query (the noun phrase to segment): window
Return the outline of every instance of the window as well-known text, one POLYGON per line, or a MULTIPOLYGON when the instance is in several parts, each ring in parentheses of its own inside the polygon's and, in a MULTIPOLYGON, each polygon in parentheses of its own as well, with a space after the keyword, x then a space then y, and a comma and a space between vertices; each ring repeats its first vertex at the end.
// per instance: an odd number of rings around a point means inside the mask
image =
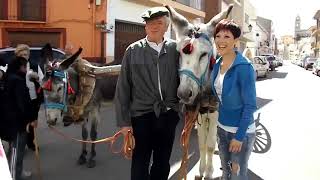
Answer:
POLYGON ((18 14, 19 20, 32 21, 45 21, 46 17, 46 0, 18 0, 18 14))
POLYGON ((255 57, 254 59, 254 63, 257 64, 262 64, 263 62, 259 57, 255 57))
POLYGON ((7 17, 8 3, 7 5, 8 0, 0 0, 0 10, 1 8, 0 15, 0 20, 4 20, 8 18, 7 17))
POLYGON ((204 8, 204 0, 172 0, 178 2, 185 5, 199 10, 203 10, 204 8))

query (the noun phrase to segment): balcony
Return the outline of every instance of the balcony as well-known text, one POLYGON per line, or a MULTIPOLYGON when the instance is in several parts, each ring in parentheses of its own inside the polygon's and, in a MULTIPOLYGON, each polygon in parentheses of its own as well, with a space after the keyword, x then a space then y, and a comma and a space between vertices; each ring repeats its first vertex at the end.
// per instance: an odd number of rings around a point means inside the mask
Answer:
POLYGON ((175 1, 182 4, 193 8, 196 9, 203 11, 204 11, 204 5, 205 1, 203 0, 173 0, 171 1, 175 1))
POLYGON ((159 0, 128 0, 134 3, 141 4, 148 6, 157 6, 168 5, 176 9, 176 10, 187 18, 191 19, 200 18, 205 18, 204 5, 205 0, 165 0, 167 1, 159 0))

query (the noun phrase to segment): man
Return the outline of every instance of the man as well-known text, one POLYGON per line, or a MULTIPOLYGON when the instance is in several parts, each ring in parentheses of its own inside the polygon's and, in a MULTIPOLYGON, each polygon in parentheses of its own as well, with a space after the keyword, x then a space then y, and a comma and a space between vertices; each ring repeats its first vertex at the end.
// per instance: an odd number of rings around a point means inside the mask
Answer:
POLYGON ((165 39, 164 35, 168 28, 169 24, 169 12, 163 7, 156 7, 150 9, 143 13, 142 17, 146 23, 145 28, 147 37, 132 44, 127 49, 124 55, 120 74, 117 85, 115 99, 117 120, 118 126, 122 127, 121 131, 126 134, 128 130, 132 130, 135 140, 135 147, 133 151, 131 170, 131 180, 167 180, 171 168, 169 162, 175 135, 176 126, 179 120, 178 109, 177 87, 179 82, 178 71, 179 54, 176 50, 176 43, 169 39, 165 39), (153 162, 149 173, 149 167, 151 155, 153 153, 153 162))

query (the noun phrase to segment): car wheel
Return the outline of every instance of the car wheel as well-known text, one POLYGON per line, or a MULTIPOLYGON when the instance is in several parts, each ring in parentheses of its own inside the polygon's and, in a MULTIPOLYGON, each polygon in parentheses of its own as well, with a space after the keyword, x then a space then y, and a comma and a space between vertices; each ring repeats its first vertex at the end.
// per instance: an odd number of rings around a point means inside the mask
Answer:
POLYGON ((258 71, 256 71, 256 81, 258 78, 258 71))
POLYGON ((268 71, 266 71, 264 75, 264 78, 267 78, 268 71))
POLYGON ((320 71, 318 71, 317 74, 317 76, 320 76, 320 71))

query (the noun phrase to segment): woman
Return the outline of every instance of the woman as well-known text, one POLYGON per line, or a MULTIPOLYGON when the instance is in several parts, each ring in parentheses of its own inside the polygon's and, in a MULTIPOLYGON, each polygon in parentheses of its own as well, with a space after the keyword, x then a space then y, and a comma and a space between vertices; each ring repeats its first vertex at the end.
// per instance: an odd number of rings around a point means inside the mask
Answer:
MULTIPOLYGON (((13 179, 21 179, 22 175, 23 163, 24 152, 27 141, 27 132, 29 131, 29 127, 35 126, 35 121, 33 121, 31 110, 31 100, 29 94, 29 90, 26 84, 27 62, 26 58, 20 57, 16 57, 9 63, 8 68, 6 73, 6 77, 7 99, 5 99, 7 104, 6 109, 6 126, 8 130, 8 139, 10 143, 9 155, 10 169, 13 179)), ((29 176, 32 174, 24 172, 23 176, 29 176)))
MULTIPOLYGON (((38 62, 31 61, 30 58, 30 49, 28 45, 22 44, 20 44, 16 46, 15 55, 18 57, 22 57, 28 60, 27 67, 26 84, 29 90, 29 95, 31 99, 32 114, 32 118, 36 123, 38 118, 38 113, 40 109, 40 106, 43 100, 43 96, 40 92, 40 94, 37 93, 37 89, 40 87, 40 83, 42 80, 44 76, 41 69, 37 63, 38 62)), ((27 135, 27 144, 28 148, 34 151, 35 150, 34 139, 34 134, 33 127, 31 127, 30 131, 27 135)))
POLYGON ((214 33, 215 42, 218 52, 221 57, 215 65, 211 75, 213 91, 220 100, 219 108, 218 129, 217 133, 218 139, 218 144, 223 172, 222 179, 227 180, 247 180, 247 170, 249 157, 252 151, 255 135, 255 125, 253 117, 253 114, 256 109, 256 100, 255 77, 253 68, 249 61, 234 49, 237 43, 241 34, 241 31, 238 25, 232 21, 224 19, 217 24, 214 33))

